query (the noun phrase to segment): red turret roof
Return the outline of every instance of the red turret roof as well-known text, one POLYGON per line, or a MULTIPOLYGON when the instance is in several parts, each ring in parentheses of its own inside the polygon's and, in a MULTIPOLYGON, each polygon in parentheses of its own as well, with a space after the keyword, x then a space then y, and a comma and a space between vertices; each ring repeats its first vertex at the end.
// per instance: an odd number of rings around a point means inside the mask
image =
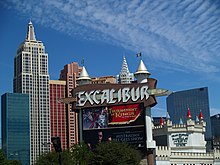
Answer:
POLYGON ((160 126, 163 126, 164 125, 164 121, 162 117, 160 119, 160 126))
POLYGON ((204 118, 202 112, 203 111, 200 111, 199 118, 200 120, 204 120, 204 118))
POLYGON ((188 108, 187 117, 187 119, 191 119, 192 117, 190 112, 190 108, 188 108))

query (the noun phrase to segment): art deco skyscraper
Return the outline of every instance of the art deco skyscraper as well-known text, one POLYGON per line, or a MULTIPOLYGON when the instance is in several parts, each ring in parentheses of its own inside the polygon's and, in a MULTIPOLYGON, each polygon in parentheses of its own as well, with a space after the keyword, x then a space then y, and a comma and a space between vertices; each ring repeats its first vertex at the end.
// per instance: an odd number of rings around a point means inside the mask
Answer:
POLYGON ((14 59, 14 76, 13 89, 15 93, 25 93, 29 94, 30 102, 30 147, 31 164, 33 164, 39 155, 50 150, 50 145, 46 145, 50 140, 50 110, 49 103, 50 105, 49 94, 49 85, 48 62, 48 55, 45 51, 45 48, 42 42, 36 40, 35 35, 34 28, 32 22, 29 22, 28 27, 27 35, 25 41, 21 43, 17 50, 17 53, 14 59))

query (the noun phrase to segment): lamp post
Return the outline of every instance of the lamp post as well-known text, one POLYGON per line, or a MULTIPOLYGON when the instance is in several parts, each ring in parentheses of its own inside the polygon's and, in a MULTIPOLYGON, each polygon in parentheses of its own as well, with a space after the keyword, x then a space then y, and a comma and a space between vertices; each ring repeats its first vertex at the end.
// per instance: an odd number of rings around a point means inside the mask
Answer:
POLYGON ((61 156, 62 149, 61 144, 60 137, 52 137, 51 140, 53 144, 53 146, 55 150, 55 151, 59 153, 59 165, 62 165, 61 156))

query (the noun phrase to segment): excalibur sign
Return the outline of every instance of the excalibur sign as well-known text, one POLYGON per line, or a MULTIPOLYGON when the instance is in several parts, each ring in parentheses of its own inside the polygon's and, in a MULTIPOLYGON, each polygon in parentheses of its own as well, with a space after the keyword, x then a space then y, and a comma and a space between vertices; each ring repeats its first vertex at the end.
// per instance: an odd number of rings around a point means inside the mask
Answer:
POLYGON ((128 84, 120 85, 119 89, 114 87, 117 85, 118 87, 118 84, 111 84, 112 85, 107 84, 97 85, 93 84, 94 88, 95 89, 91 90, 91 85, 89 86, 90 90, 85 90, 85 86, 80 86, 76 88, 83 87, 83 88, 80 92, 79 89, 75 93, 75 97, 69 98, 61 98, 57 101, 62 102, 67 104, 72 103, 74 103, 76 108, 83 107, 87 105, 94 105, 92 106, 101 105, 109 105, 117 103, 125 103, 123 104, 134 102, 146 102, 150 95, 151 96, 165 96, 170 94, 171 93, 169 90, 158 88, 160 89, 149 89, 147 82, 142 84, 128 84), (100 86, 104 87, 103 91, 99 89, 100 86))
POLYGON ((88 101, 91 105, 98 104, 96 105, 101 105, 106 102, 106 104, 112 104, 120 102, 126 103, 130 100, 134 102, 136 102, 139 98, 142 102, 143 99, 147 100, 149 97, 149 95, 147 91, 148 87, 147 85, 145 86, 134 88, 134 87, 130 89, 131 88, 126 87, 118 89, 120 90, 111 89, 97 90, 93 90, 89 92, 85 91, 81 91, 76 93, 76 98, 77 98, 76 102, 76 106, 84 106, 88 101))
MULTIPOLYGON (((166 96, 170 94, 172 92, 166 89, 158 88, 156 89, 148 89, 147 91, 148 95, 153 95, 157 97, 164 96, 166 96)), ((58 101, 63 103, 68 104, 72 102, 77 102, 77 98, 75 97, 71 97, 67 98, 62 98, 58 99, 58 101)), ((97 105, 99 102, 98 100, 102 98, 101 97, 100 92, 96 91, 92 91, 94 92, 92 97, 94 97, 92 98, 97 101, 94 101, 97 105)), ((109 98, 111 98, 111 99, 108 100, 112 100, 112 95, 115 100, 117 98, 116 94, 115 92, 113 96, 110 92, 109 94, 109 98)), ((88 96, 89 95, 91 95, 87 93, 88 94, 84 94, 88 96)), ((115 91, 114 90, 113 88, 111 92, 115 91)), ((108 101, 110 102, 108 103, 112 103, 112 101, 108 101)), ((82 98, 85 99, 85 96, 82 98)), ((132 100, 134 100, 134 95, 133 98, 132 100)), ((91 98, 87 98, 88 100, 91 98)), ((108 94, 108 92, 105 93, 108 94)), ((79 104, 78 104, 79 106, 81 105, 79 104)), ((133 89, 132 92, 133 94, 133 89)), ((143 98, 143 93, 142 96, 143 98)), ((136 90, 138 90, 137 88, 136 90)), ((119 92, 121 92, 120 90, 119 92)), ((120 95, 119 93, 118 95, 120 95)), ((83 94, 83 91, 82 92, 83 94)), ((146 95, 147 97, 147 94, 146 95)))

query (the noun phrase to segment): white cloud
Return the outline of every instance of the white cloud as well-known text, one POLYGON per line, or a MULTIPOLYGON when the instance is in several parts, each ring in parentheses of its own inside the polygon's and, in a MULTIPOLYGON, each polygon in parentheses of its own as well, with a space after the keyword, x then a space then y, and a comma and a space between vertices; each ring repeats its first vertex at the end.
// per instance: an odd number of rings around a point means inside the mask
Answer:
POLYGON ((7 1, 1 2, 9 8, 12 8, 30 17, 30 12, 34 21, 72 36, 79 36, 85 39, 102 41, 117 45, 135 52, 141 51, 146 58, 153 61, 158 61, 164 64, 160 67, 166 67, 166 64, 170 64, 178 70, 186 70, 190 71, 211 73, 215 72, 219 72, 219 63, 216 62, 220 60, 219 54, 220 50, 220 10, 215 2, 186 0, 187 1, 171 1, 157 0, 159 1, 149 0, 144 2, 136 0, 130 2, 124 1, 77 1, 45 0, 39 1, 19 0, 7 1))
POLYGON ((220 114, 220 109, 216 108, 212 108, 211 106, 210 111, 210 116, 217 115, 215 114, 220 114))

